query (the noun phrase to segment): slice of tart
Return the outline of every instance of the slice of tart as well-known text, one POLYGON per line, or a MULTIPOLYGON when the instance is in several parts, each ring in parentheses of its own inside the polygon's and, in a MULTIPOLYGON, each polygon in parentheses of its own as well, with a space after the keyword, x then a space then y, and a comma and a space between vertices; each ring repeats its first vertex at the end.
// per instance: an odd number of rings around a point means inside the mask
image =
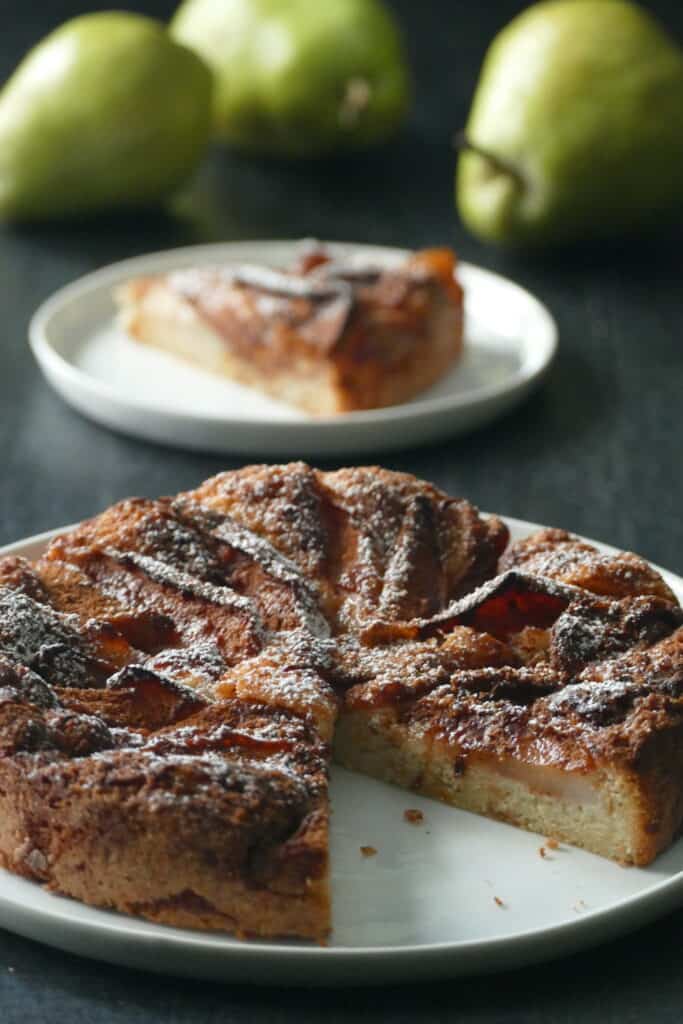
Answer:
POLYGON ((123 327, 134 340, 156 347, 320 417, 398 404, 434 385, 461 354, 463 338, 463 293, 455 277, 455 257, 449 249, 418 251, 392 270, 334 261, 323 251, 310 252, 297 266, 286 272, 253 265, 204 267, 130 281, 117 292, 123 327))
POLYGON ((124 502, 55 541, 35 566, 12 558, 0 563, 0 858, 6 867, 77 899, 180 926, 227 930, 243 936, 293 936, 323 940, 329 931, 327 771, 331 730, 339 702, 320 670, 326 659, 324 619, 306 601, 306 591, 240 549, 194 529, 164 501, 124 502))

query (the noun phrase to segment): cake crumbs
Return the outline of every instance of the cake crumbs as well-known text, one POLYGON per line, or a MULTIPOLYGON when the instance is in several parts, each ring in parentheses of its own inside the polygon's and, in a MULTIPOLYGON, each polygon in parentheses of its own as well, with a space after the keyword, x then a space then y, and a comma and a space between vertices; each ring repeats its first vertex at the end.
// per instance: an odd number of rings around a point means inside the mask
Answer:
POLYGON ((554 859, 548 856, 548 851, 556 851, 560 849, 560 845, 558 840, 552 837, 547 837, 544 841, 544 845, 541 846, 538 851, 542 859, 554 859))
POLYGON ((360 847, 360 851, 364 858, 368 858, 377 855, 378 851, 374 846, 368 845, 364 845, 360 847))
POLYGON ((421 810, 413 808, 409 808, 404 810, 403 816, 405 821, 412 824, 421 824, 424 820, 424 815, 421 810))
POLYGON ((495 904, 499 907, 503 909, 507 908, 506 907, 506 903, 499 897, 495 895, 494 894, 493 899, 495 904))

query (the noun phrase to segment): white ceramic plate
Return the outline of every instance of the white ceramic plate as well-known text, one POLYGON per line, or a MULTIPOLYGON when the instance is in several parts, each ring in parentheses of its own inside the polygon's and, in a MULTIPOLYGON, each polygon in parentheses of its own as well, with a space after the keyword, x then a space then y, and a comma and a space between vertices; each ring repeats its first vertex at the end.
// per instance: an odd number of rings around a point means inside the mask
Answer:
MULTIPOLYGON (((333 768, 331 849, 334 933, 328 947, 292 942, 241 942, 221 935, 170 928, 94 908, 45 892, 40 886, 0 870, 0 926, 51 945, 93 958, 169 973, 235 982, 328 985, 404 982, 496 970, 547 959, 597 943, 645 923, 683 904, 683 840, 678 841, 648 869, 627 868, 568 846, 539 855, 544 838, 458 810, 341 769, 333 768), (423 825, 406 824, 402 812, 411 806, 424 811, 423 825), (379 853, 370 859, 361 856, 360 845, 375 846, 379 853)), ((35 557, 54 532, 6 547, 0 553, 35 557)), ((507 519, 514 540, 539 527, 507 519)), ((669 585, 683 599, 683 580, 662 570, 669 585)))
MULTIPOLYGON (((550 364, 557 346, 557 327, 547 310, 528 292, 500 276, 464 263, 458 271, 466 293, 466 350, 462 361, 432 389, 410 402, 380 410, 352 413, 325 419, 314 418, 252 391, 131 341, 116 325, 112 288, 131 277, 208 263, 249 261, 285 265, 300 251, 300 241, 262 241, 189 247, 127 260, 87 275, 53 295, 36 313, 29 328, 33 352, 47 379, 68 403, 85 415, 119 432, 175 446, 222 453, 312 456, 348 455, 403 447, 470 430, 511 408, 532 390, 550 364)), ((402 260, 406 251, 381 247, 329 243, 334 255, 351 255, 385 265, 402 260)))

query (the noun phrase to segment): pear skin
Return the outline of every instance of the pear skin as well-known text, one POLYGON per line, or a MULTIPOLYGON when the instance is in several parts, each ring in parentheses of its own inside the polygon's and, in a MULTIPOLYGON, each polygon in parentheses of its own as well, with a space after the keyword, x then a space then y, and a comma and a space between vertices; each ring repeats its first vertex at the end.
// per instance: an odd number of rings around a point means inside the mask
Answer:
POLYGON ((171 40, 162 24, 149 18, 118 11, 77 17, 61 26, 30 51, 0 93, 0 218, 12 220, 36 220, 65 217, 103 209, 138 206, 155 202, 170 192, 192 172, 203 154, 210 134, 212 74, 195 54, 171 40))
POLYGON ((643 8, 626 0, 549 0, 532 6, 512 21, 495 39, 486 56, 465 133, 471 149, 465 148, 458 160, 455 200, 463 223, 479 238, 496 243, 527 246, 553 245, 578 240, 613 237, 651 230, 661 223, 683 219, 683 50, 643 8))
POLYGON ((359 149, 384 141, 398 129, 406 114, 409 101, 410 78, 399 29, 381 0, 184 0, 171 22, 172 36, 197 51, 215 71, 216 83, 214 98, 214 127, 216 139, 249 153, 292 158, 316 157, 336 151, 359 149))

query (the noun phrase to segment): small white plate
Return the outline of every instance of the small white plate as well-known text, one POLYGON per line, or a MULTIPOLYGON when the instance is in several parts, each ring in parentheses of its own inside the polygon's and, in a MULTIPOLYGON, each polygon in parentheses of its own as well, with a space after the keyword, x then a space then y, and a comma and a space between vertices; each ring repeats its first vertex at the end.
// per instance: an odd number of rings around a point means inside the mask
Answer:
MULTIPOLYGON (((176 929, 97 909, 48 893, 38 885, 0 870, 0 927, 84 956, 166 973, 228 981, 267 984, 339 985, 402 982, 492 971, 540 961, 591 946, 653 920, 683 904, 683 840, 678 841, 648 869, 627 868, 568 846, 539 855, 545 839, 334 767, 332 773, 331 853, 334 932, 328 947, 292 942, 242 942, 220 934, 176 929), (405 824, 402 812, 411 806, 424 811, 423 825, 405 824), (372 845, 379 851, 375 857, 363 858, 361 845, 372 845)), ((1 549, 0 553, 36 557, 55 531, 1 549)), ((539 527, 508 518, 514 540, 539 527)), ((683 598, 683 579, 660 570, 679 598, 683 598)))
MULTIPOLYGON (((182 248, 123 261, 86 276, 57 292, 40 307, 30 323, 30 340, 36 358, 49 382, 68 403, 85 415, 117 431, 161 443, 210 452, 298 457, 345 455, 398 448, 468 431, 507 411, 531 391, 551 363, 557 344, 557 328, 547 309, 525 290, 500 276, 468 264, 461 264, 458 272, 466 293, 466 347, 462 361, 431 389, 409 402, 384 409, 351 413, 331 418, 314 418, 242 386, 200 370, 166 354, 132 342, 116 324, 112 288, 132 277, 204 264, 254 262, 278 266, 286 264, 300 251, 301 241, 259 241, 182 248)), ((333 255, 349 255, 388 266, 406 256, 405 250, 330 242, 333 255)))

